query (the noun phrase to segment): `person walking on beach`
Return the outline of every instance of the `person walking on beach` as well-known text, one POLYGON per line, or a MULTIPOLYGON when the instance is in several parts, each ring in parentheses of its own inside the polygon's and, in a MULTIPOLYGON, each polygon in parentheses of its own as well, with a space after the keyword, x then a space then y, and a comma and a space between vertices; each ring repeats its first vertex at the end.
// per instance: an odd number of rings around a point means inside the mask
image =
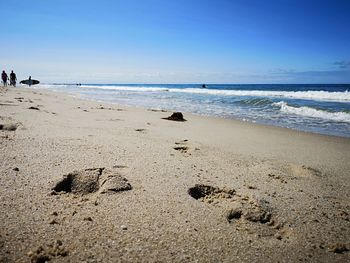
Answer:
POLYGON ((1 78, 2 76, 2 79, 4 87, 7 86, 8 75, 7 74, 5 71, 6 70, 3 70, 2 74, 1 78))
POLYGON ((11 84, 14 88, 16 85, 16 79, 17 81, 16 75, 13 71, 13 69, 10 74, 10 86, 11 84))
POLYGON ((31 76, 29 76, 28 82, 29 88, 32 84, 32 81, 31 76))

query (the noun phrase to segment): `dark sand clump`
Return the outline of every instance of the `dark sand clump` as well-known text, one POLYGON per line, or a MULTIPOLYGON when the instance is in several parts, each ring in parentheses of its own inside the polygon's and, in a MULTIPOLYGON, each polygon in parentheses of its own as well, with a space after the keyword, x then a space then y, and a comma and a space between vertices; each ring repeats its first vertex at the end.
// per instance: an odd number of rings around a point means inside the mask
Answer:
POLYGON ((183 122, 187 120, 183 118, 183 114, 180 112, 175 112, 170 116, 162 119, 164 119, 174 121, 178 121, 183 122))

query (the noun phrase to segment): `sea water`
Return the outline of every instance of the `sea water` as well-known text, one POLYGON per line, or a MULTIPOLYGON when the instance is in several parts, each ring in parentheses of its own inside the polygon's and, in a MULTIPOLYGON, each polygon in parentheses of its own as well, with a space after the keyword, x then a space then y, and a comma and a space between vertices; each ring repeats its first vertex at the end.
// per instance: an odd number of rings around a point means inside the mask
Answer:
POLYGON ((202 115, 236 119, 257 123, 278 126, 293 129, 337 136, 350 137, 350 84, 288 85, 273 84, 255 85, 248 84, 242 85, 233 84, 229 85, 207 85, 203 88, 200 84, 104 84, 84 84, 80 86, 73 84, 45 84, 34 87, 51 89, 70 93, 83 98, 137 107, 186 112, 202 115))

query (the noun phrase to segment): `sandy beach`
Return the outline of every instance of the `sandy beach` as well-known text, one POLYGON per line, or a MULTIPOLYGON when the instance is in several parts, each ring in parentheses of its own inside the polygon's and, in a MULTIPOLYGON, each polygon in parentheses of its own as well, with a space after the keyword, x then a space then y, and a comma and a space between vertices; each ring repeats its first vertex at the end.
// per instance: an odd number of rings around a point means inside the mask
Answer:
POLYGON ((67 95, 46 90, 23 88, 0 88, 0 206, 0 262, 238 262, 350 262, 350 256, 350 139, 309 133, 233 120, 198 116, 183 112, 186 122, 166 120, 173 112, 127 107, 84 100, 67 95))

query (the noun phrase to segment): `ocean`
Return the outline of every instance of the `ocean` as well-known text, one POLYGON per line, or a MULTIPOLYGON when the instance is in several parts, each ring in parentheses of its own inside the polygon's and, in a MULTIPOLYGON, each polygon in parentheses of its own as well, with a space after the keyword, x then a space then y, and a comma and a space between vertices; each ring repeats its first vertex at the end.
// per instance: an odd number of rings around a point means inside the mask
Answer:
POLYGON ((98 84, 83 84, 79 87, 75 84, 43 84, 34 87, 49 89, 72 94, 81 98, 144 108, 161 109, 175 111, 188 112, 201 115, 235 119, 256 123, 278 126, 303 131, 346 137, 350 137, 350 84, 321 84, 303 85, 297 84, 293 85, 287 84, 253 84, 207 85, 203 89, 201 84, 98 84))

